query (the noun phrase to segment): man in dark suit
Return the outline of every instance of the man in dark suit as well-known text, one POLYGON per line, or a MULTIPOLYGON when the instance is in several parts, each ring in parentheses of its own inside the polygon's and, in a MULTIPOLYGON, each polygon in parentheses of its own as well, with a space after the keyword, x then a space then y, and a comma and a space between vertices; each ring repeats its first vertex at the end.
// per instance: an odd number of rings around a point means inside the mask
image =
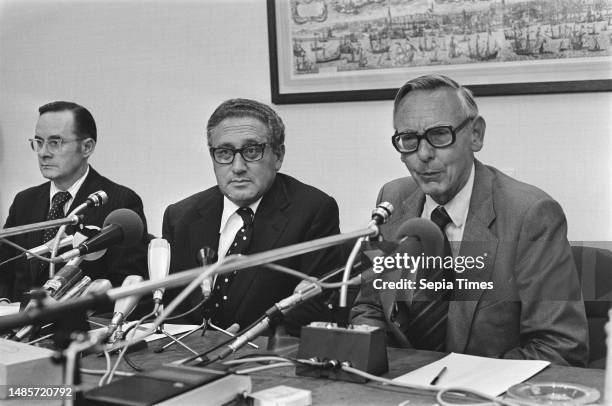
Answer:
POLYGON ((393 144, 413 177, 396 179, 384 185, 379 194, 379 201, 390 201, 396 209, 391 222, 381 227, 383 236, 395 239, 398 228, 408 219, 416 217, 431 218, 445 235, 445 258, 451 258, 449 267, 436 265, 403 275, 396 270, 381 277, 386 282, 404 279, 413 282, 400 300, 396 289, 382 289, 382 281, 363 287, 352 313, 353 322, 386 327, 393 345, 502 358, 548 360, 554 363, 584 366, 588 357, 587 323, 578 279, 567 237, 567 223, 560 205, 540 189, 518 181, 474 159, 474 153, 482 149, 485 125, 470 91, 445 76, 430 75, 409 81, 399 91, 395 99, 393 144), (440 282, 443 288, 437 291, 422 285, 423 282, 440 282))
MULTIPOLYGON (((101 207, 89 208, 82 212, 85 216, 84 224, 102 227, 105 217, 112 211, 119 208, 127 208, 136 212, 142 220, 145 227, 141 243, 129 248, 110 247, 104 256, 94 261, 85 261, 80 264, 83 273, 93 279, 108 278, 114 286, 119 286, 127 274, 146 275, 146 222, 140 197, 133 191, 102 176, 88 165, 88 159, 94 152, 97 140, 97 132, 95 122, 89 111, 80 105, 70 102, 59 101, 47 104, 39 108, 39 115, 34 138, 30 140, 31 147, 37 154, 41 174, 50 181, 19 192, 13 201, 4 228, 44 221, 53 218, 60 218, 85 201, 90 194, 100 190, 108 194, 108 202, 101 207)), ((34 287, 40 287, 49 278, 48 265, 36 259, 28 260, 23 257, 0 266, 0 297, 21 301, 25 292, 34 287)), ((13 237, 12 241, 25 248, 33 248, 50 240, 58 229, 49 229, 44 231, 34 232, 13 237)), ((0 263, 20 253, 7 244, 0 243, 0 263)))
MULTIPOLYGON (((211 116, 207 125, 207 134, 217 185, 169 206, 165 212, 163 223, 163 236, 171 245, 171 273, 197 267, 197 251, 207 246, 218 253, 219 260, 230 254, 251 254, 339 233, 338 207, 334 199, 326 194, 287 175, 279 173, 284 157, 284 126, 281 119, 270 107, 252 100, 234 99, 222 103, 211 116)), ((237 323, 244 328, 262 315, 275 303, 292 293, 299 280, 295 277, 261 268, 256 268, 217 277, 204 283, 201 290, 191 295, 186 307, 194 307, 207 297, 203 311, 191 313, 191 320, 199 324, 205 316, 223 328, 237 323)), ((318 276, 333 268, 338 262, 338 250, 328 249, 287 259, 278 263, 313 276, 318 276)), ((321 316, 304 309, 293 318, 299 325, 321 316)))

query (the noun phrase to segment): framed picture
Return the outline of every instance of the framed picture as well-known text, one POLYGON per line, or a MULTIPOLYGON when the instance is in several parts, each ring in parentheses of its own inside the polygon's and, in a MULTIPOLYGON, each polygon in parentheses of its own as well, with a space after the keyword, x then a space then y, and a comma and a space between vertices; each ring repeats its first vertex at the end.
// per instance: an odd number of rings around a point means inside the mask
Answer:
POLYGON ((410 78, 432 73, 444 74, 471 88, 477 96, 600 91, 612 91, 612 0, 267 0, 272 100, 276 104, 391 99, 398 88, 410 78))

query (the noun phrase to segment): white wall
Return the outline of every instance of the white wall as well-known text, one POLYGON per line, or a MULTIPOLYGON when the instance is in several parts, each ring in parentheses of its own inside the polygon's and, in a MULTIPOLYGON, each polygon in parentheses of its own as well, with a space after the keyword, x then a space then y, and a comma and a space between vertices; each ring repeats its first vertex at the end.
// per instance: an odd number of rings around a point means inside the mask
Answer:
MULTIPOLYGON (((204 126, 208 117, 220 102, 231 97, 247 97, 270 103, 266 7, 264 0, 154 1, 66 1, 0 0, 0 219, 3 223, 15 192, 42 182, 35 156, 25 141, 33 135, 39 105, 64 98, 87 106, 97 121, 100 139, 91 164, 104 175, 137 191, 143 199, 151 233, 160 234, 163 209, 169 204, 214 184, 213 170, 205 146, 204 126)), ((568 217, 571 240, 612 240, 611 129, 612 93, 592 93, 480 98, 478 102, 488 125, 485 146, 478 158, 542 188, 560 201, 568 217)), ((381 183, 408 173, 390 144, 391 124, 391 101, 276 106, 287 127, 287 156, 282 170, 335 196, 341 210, 341 227, 345 231, 364 226, 381 183)))

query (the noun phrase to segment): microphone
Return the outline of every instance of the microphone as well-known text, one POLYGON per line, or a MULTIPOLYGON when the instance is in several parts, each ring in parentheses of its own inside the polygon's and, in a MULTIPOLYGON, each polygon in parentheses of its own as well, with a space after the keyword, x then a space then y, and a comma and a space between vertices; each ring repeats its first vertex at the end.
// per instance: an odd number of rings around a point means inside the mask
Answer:
POLYGON ((387 222, 389 218, 392 214, 394 210, 394 208, 392 204, 388 202, 382 202, 378 204, 371 214, 371 220, 368 226, 378 226, 387 222))
POLYGON ((77 283, 61 297, 59 301, 63 302, 74 297, 79 297, 86 288, 90 285, 92 281, 89 276, 85 276, 77 283))
MULTIPOLYGON (((211 248, 207 246, 198 250, 196 254, 196 260, 199 266, 203 266, 212 264, 217 261, 217 255, 216 251, 211 248)), ((212 276, 206 278, 202 281, 201 288, 203 297, 205 301, 209 299, 211 295, 213 287, 213 280, 212 276)))
POLYGON ((108 196, 106 192, 102 190, 95 192, 88 196, 86 200, 87 207, 97 207, 102 205, 108 202, 108 196))
MULTIPOLYGON (((150 241, 148 248, 148 263, 149 279, 152 281, 160 281, 167 277, 169 273, 171 253, 169 244, 164 238, 155 238, 150 241)), ((156 304, 160 304, 162 300, 165 288, 158 288, 153 293, 153 298, 156 304)))
POLYGON ((64 266, 50 279, 46 281, 42 288, 52 299, 58 299, 63 296, 64 293, 75 285, 82 277, 82 272, 75 261, 64 266))
MULTIPOLYGON (((407 254, 411 256, 419 256, 422 254, 427 257, 432 256, 438 256, 442 254, 444 249, 444 238, 440 229, 432 221, 422 218, 411 218, 402 224, 399 228, 396 234, 396 239, 399 240, 396 248, 385 256, 391 257, 400 254, 407 254)), ((372 266, 351 280, 352 283, 368 283, 375 279, 378 275, 387 271, 392 271, 396 268, 386 268, 379 272, 374 271, 372 266)))
POLYGON ((81 204, 71 211, 69 215, 74 215, 79 213, 85 209, 92 207, 98 207, 108 202, 108 196, 105 191, 100 190, 89 195, 84 203, 81 204))
MULTIPOLYGON (((49 253, 52 249, 53 239, 48 241, 48 242, 31 249, 30 248, 26 254, 26 259, 30 259, 35 256, 31 254, 42 255, 49 253)), ((74 239, 73 235, 62 238, 58 248, 62 248, 72 244, 74 239)))
POLYGON ((109 214, 104 221, 103 228, 98 235, 82 243, 76 248, 54 258, 55 262, 65 262, 74 258, 107 248, 113 245, 117 245, 123 247, 129 247, 141 240, 144 228, 141 218, 133 211, 128 209, 117 209, 109 214))
MULTIPOLYGON (((112 337, 114 333, 118 330, 121 325, 132 312, 135 308, 140 298, 140 295, 133 295, 120 299, 115 302, 114 311, 111 321, 107 329, 106 335, 109 339, 109 341, 115 341, 112 337)), ((143 280, 142 276, 138 275, 128 275, 124 280, 121 286, 123 288, 141 283, 143 280)))
MULTIPOLYGON (((61 239, 58 248, 63 248, 71 244, 75 249, 80 244, 95 235, 100 231, 100 227, 90 225, 84 227, 81 232, 77 232, 73 235, 67 236, 61 239)), ((53 239, 43 244, 27 251, 26 258, 30 259, 35 257, 31 254, 42 255, 52 252, 52 245, 54 240, 53 239)), ((105 253, 95 258, 91 258, 94 254, 91 254, 85 259, 89 261, 97 259, 105 253)))
POLYGON ((225 358, 265 332, 274 323, 282 319, 285 314, 297 305, 314 297, 322 292, 322 288, 314 282, 295 293, 285 298, 273 305, 270 309, 266 311, 265 317, 259 322, 234 339, 230 344, 227 344, 225 349, 221 351, 216 360, 220 360, 225 358))
POLYGON ((103 294, 112 288, 111 282, 107 279, 96 279, 91 282, 80 295, 81 297, 90 294, 103 294))
MULTIPOLYGON (((91 282, 81 293, 78 297, 83 297, 87 295, 100 295, 105 294, 108 290, 112 289, 112 283, 107 279, 96 279, 91 282)), ((88 318, 95 313, 96 309, 88 309, 86 313, 88 318)))
MULTIPOLYGON (((57 301, 72 287, 81 279, 82 273, 78 266, 70 264, 65 266, 43 285, 41 289, 46 293, 47 299, 53 302, 57 301)), ((33 329, 33 325, 28 325, 23 327, 15 334, 14 338, 16 341, 20 341, 28 335, 30 334, 33 329)), ((37 300, 31 299, 23 310, 24 312, 34 308, 37 304, 37 300)))

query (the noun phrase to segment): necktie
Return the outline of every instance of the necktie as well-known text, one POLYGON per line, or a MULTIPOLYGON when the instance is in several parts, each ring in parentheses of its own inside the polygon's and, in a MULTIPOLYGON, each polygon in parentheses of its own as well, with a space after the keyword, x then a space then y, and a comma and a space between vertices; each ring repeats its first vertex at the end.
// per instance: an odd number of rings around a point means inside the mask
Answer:
MULTIPOLYGON (((53 196, 50 209, 47 216, 46 220, 54 220, 63 218, 65 215, 63 207, 71 198, 71 193, 64 191, 60 191, 62 192, 58 192, 53 196)), ((59 228, 58 226, 54 228, 48 228, 44 230, 43 235, 43 243, 47 242, 54 238, 59 228)), ((48 263, 41 261, 40 264, 40 268, 43 273, 48 267, 48 263)))
MULTIPOLYGON (((446 335, 446 323, 448 315, 449 301, 452 297, 452 290, 441 289, 437 291, 425 289, 418 289, 415 293, 410 309, 410 320, 407 327, 407 334, 415 348, 437 351, 444 351, 446 335)), ((451 221, 450 217, 443 206, 439 206, 431 213, 431 220, 442 230, 444 237, 444 258, 452 255, 450 244, 444 230, 451 221)), ((420 279, 425 279, 429 282, 441 282, 444 278, 447 282, 454 280, 453 269, 419 269, 417 273, 417 287, 420 279)))
MULTIPOLYGON (((228 300, 232 283, 237 272, 217 276, 214 288, 209 301, 209 308, 208 313, 211 317, 214 323, 223 327, 232 322, 231 315, 224 315, 224 305, 228 300)), ((242 207, 235 212, 242 217, 243 225, 238 231, 231 245, 227 252, 226 256, 232 255, 245 254, 249 247, 251 241, 253 228, 253 212, 251 208, 247 207, 242 207)))

